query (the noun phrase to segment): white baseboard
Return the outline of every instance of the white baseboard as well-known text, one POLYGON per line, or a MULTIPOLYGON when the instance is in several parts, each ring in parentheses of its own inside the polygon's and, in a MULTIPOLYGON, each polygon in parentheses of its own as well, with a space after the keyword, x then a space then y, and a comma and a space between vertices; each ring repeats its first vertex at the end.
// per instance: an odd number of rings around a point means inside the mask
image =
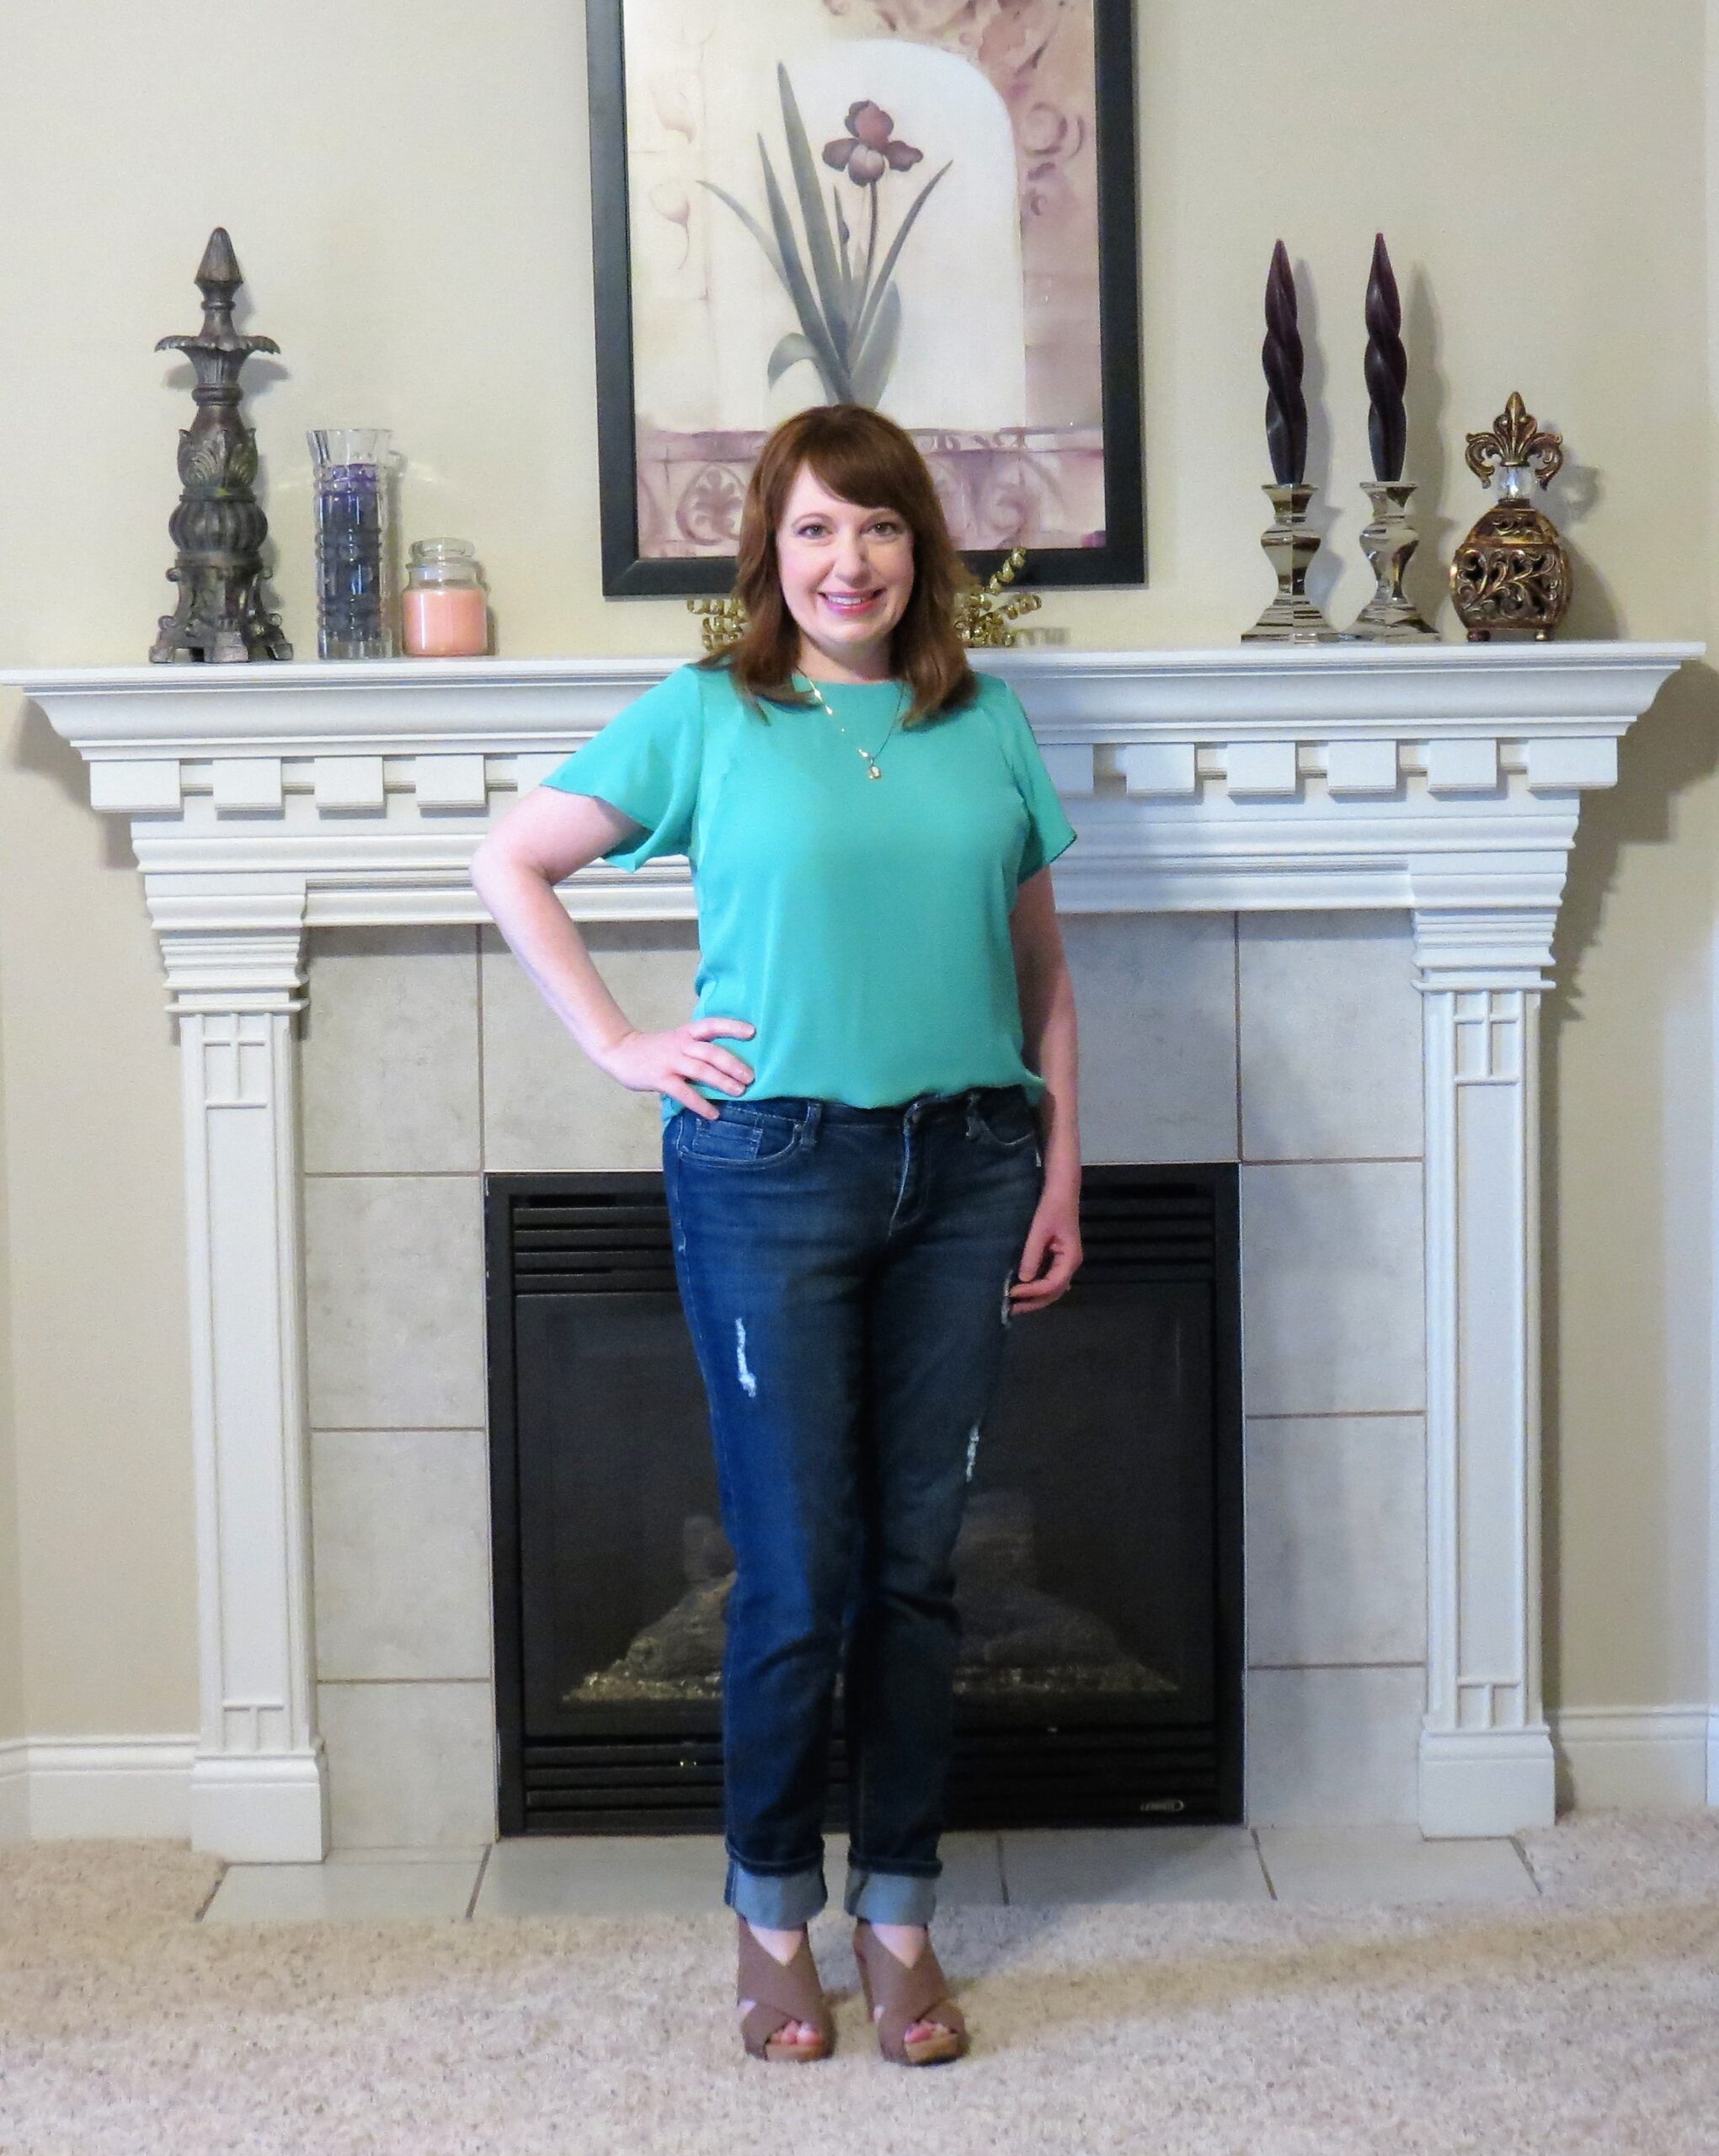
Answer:
POLYGON ((1422 1833, 1428 1838, 1500 1837, 1524 1828, 1551 1824, 1556 1818, 1556 1760, 1549 1728, 1540 1726, 1530 1729, 1476 1732, 1423 1729, 1419 1738, 1417 1814, 1422 1833))
POLYGON ((0 1839, 189 1839, 190 1829, 190 1777, 196 1739, 185 1735, 100 1739, 49 1737, 18 1740, 0 1748, 0 1839))
POLYGON ((1621 1808, 1675 1812, 1700 1810, 1719 1800, 1719 1710, 1700 1706, 1564 1708, 1548 1714, 1558 1758, 1559 1809, 1621 1808))
POLYGON ((29 1838, 28 1742, 20 1739, 0 1742, 0 1846, 29 1838))
POLYGON ((329 1847, 330 1825, 328 1780, 323 1742, 319 1737, 305 1753, 205 1758, 194 1766, 190 1780, 189 1814, 193 1848, 235 1862, 320 1863, 329 1847))
MULTIPOLYGON (((48 1737, 0 1742, 0 1844, 25 1839, 190 1839, 191 1772, 197 1739, 187 1735, 102 1739, 48 1737)), ((1719 1806, 1719 1707, 1693 1705, 1656 1708, 1570 1708, 1548 1712, 1557 1761, 1558 1808, 1616 1808, 1685 1812, 1719 1806)))

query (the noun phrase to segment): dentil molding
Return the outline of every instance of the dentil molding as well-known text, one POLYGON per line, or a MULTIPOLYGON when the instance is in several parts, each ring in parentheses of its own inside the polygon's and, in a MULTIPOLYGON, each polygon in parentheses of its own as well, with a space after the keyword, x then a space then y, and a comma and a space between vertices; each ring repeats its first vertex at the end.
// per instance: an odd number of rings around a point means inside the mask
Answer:
MULTIPOLYGON (((1594 643, 1554 645, 1278 648, 1131 653, 993 652, 980 663, 1017 687, 1081 841, 1056 869, 1059 903, 1067 911, 1380 906, 1556 910, 1581 792, 1615 782, 1617 740, 1695 645, 1594 643)), ((473 660, 55 669, 13 677, 89 763, 92 806, 127 819, 163 937, 276 926, 453 923, 483 917, 467 878, 470 854, 489 819, 675 664, 674 660, 473 660)), ((567 892, 577 917, 690 917, 695 908, 685 863, 658 862, 635 875, 595 863, 567 892)), ((1469 961, 1483 958, 1484 922, 1468 919, 1469 961)), ((1501 951, 1508 970, 1528 953, 1501 951)))
MULTIPOLYGON (((1428 1834, 1500 1834, 1553 1817, 1553 1753, 1540 1692, 1538 1015, 1583 792, 1615 782, 1618 739, 1697 644, 1592 643, 984 654, 983 664, 1017 686, 1080 841, 1054 870, 1059 906, 1070 912, 1396 908, 1411 912, 1423 1019, 1428 1686, 1419 1751, 1419 1822, 1428 1834)), ((315 1721, 296 1092, 306 931, 315 926, 472 923, 483 916, 467 877, 472 852, 492 818, 674 664, 671 660, 482 660, 57 669, 13 677, 88 762, 93 807, 127 819, 180 1025, 193 1363, 201 1720, 190 1780, 194 1843, 234 1860, 315 1860, 327 1849, 327 1767, 315 1721)), ((576 917, 691 917, 697 908, 685 863, 654 862, 635 876, 595 862, 563 889, 576 917)))

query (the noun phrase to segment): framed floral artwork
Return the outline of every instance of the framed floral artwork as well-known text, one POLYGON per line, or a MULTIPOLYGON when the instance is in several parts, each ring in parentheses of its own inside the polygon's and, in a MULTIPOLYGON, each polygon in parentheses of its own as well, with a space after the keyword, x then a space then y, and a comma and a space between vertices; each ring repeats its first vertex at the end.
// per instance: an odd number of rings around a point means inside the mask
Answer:
POLYGON ((815 402, 866 402, 908 428, 927 456, 960 550, 981 576, 1019 545, 1038 585, 1123 584, 1145 581, 1131 0, 587 0, 603 586, 609 595, 718 594, 729 589, 745 485, 762 441, 778 421, 815 402))

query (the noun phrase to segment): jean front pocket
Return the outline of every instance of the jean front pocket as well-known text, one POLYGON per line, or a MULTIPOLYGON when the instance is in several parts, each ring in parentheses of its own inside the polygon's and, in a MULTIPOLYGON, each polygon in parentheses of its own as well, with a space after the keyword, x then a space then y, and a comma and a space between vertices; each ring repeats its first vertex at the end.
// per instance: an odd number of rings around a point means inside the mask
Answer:
POLYGON ((978 1132, 995 1147, 1007 1152, 1022 1151, 1037 1142, 1039 1134, 1038 1118, 1022 1088, 1016 1087, 1000 1091, 975 1105, 974 1121, 978 1132))
POLYGON ((702 1118, 694 1111, 683 1108, 675 1119, 680 1127, 679 1153, 682 1160, 722 1168, 761 1168, 776 1165, 789 1158, 798 1150, 803 1127, 797 1117, 737 1103, 718 1103, 718 1113, 714 1118, 702 1118))

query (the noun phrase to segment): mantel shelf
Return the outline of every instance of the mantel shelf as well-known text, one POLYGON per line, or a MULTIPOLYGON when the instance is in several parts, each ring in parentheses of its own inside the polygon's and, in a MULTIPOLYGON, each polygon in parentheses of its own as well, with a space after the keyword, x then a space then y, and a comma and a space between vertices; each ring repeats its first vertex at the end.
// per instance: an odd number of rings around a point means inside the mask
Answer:
MULTIPOLYGON (((1330 735, 1624 730, 1678 665, 1703 654, 1699 643, 1579 642, 1565 643, 1289 646, 1102 652, 1044 649, 982 651, 975 663, 1014 684, 1047 743, 1157 741, 1169 734, 1202 741, 1293 728, 1330 735)), ((42 706, 58 731, 93 760, 135 756, 444 752, 518 753, 583 737, 683 659, 673 657, 419 660, 43 669, 5 676, 42 706)))

